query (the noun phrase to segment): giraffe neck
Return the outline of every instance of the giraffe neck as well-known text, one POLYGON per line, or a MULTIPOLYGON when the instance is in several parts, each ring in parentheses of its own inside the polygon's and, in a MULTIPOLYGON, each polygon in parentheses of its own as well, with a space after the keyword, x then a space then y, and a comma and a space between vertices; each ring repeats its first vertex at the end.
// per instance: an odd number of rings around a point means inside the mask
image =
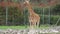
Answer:
POLYGON ((34 10, 33 10, 31 5, 29 3, 27 6, 29 14, 35 13, 34 12, 34 10))

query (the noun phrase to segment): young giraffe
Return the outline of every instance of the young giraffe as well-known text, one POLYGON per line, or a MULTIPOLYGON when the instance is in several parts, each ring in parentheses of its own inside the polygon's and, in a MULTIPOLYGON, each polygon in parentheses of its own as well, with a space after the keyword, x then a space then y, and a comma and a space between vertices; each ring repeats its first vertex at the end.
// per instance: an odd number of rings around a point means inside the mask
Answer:
POLYGON ((28 17, 30 25, 30 27, 35 26, 36 27, 37 26, 38 27, 39 26, 40 18, 38 14, 36 14, 32 8, 32 7, 29 2, 28 0, 25 0, 24 4, 28 9, 28 13, 29 13, 28 17))

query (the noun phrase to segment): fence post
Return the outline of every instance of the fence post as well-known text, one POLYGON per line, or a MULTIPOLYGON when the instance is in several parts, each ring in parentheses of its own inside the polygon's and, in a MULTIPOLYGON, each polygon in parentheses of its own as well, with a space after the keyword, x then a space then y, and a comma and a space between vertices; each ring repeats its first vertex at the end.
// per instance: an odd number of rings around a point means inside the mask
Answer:
POLYGON ((50 11, 51 11, 49 6, 48 10, 49 8, 49 25, 50 23, 50 11))
POLYGON ((44 23, 44 8, 42 8, 43 10, 43 25, 44 23))
POLYGON ((6 26, 8 22, 8 7, 6 5, 6 26))

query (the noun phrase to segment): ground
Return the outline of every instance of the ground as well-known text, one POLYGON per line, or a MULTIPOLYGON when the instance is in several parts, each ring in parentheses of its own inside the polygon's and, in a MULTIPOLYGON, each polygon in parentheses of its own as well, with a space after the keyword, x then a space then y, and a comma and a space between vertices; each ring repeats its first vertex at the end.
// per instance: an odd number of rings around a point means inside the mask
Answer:
POLYGON ((6 34, 7 31, 8 33, 9 34, 10 33, 11 34, 11 32, 16 33, 17 31, 17 34, 20 33, 21 34, 21 32, 30 33, 31 34, 31 31, 33 33, 34 32, 38 32, 40 34, 44 33, 47 34, 60 34, 59 31, 60 33, 60 26, 53 26, 55 27, 46 25, 41 25, 40 27, 36 29, 37 28, 33 29, 26 28, 26 26, 0 26, 0 34, 3 32, 4 33, 5 31, 5 34, 6 34))

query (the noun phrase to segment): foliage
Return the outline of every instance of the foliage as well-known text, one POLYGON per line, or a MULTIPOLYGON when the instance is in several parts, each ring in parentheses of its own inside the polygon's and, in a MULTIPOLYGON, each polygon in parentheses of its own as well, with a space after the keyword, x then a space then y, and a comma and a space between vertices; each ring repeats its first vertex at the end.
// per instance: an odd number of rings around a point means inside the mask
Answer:
POLYGON ((54 12, 54 14, 59 15, 60 15, 60 4, 58 4, 53 8, 52 12, 54 12))
MULTIPOLYGON (((55 25, 60 17, 60 16, 51 16, 51 23, 49 23, 55 25)), ((59 21, 57 25, 60 25, 60 21, 59 21)))
MULTIPOLYGON (((44 23, 43 22, 43 16, 41 16, 40 24, 47 24, 54 25, 55 25, 60 17, 60 16, 52 16, 54 15, 50 16, 50 22, 49 24, 49 19, 48 15, 45 15, 44 18, 44 23)), ((60 25, 60 21, 59 21, 57 25, 60 25)))
MULTIPOLYGON (((23 11, 23 15, 21 14, 21 11, 17 7, 8 7, 8 22, 7 25, 11 26, 10 25, 28 25, 30 23, 28 22, 28 15, 29 15, 28 10, 26 9, 23 11)), ((55 11, 53 11, 54 8, 50 11, 50 15, 52 15, 52 16, 50 16, 50 19, 52 19, 50 20, 50 23, 49 23, 49 9, 48 8, 41 8, 41 7, 33 7, 34 12, 35 11, 35 13, 39 14, 39 16, 41 16, 40 24, 43 24, 43 15, 44 15, 44 24, 56 24, 56 23, 58 19, 60 16, 56 16, 56 15, 54 15, 54 13, 55 11), (43 13, 43 9, 44 9, 44 13, 43 13), (54 12, 52 13, 52 11, 54 12)), ((6 25, 6 8, 5 7, 2 7, 0 6, 0 15, 1 17, 0 17, 0 25, 6 25)), ((60 12, 60 11, 56 12, 59 13, 59 14, 57 14, 57 15, 59 15, 60 13, 59 12, 60 12)), ((58 8, 56 11, 59 10, 58 8)), ((60 23, 58 23, 60 25, 60 23)), ((59 8, 59 7, 58 7, 59 8)), ((56 14, 56 13, 55 13, 56 14)), ((59 21, 60 22, 60 21, 59 21)))

